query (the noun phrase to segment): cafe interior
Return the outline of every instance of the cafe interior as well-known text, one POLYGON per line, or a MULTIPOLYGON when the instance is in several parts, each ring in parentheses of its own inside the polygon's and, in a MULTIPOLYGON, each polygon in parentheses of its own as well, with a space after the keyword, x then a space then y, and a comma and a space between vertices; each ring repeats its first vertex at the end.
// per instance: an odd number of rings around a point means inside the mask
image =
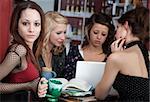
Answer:
MULTIPOLYGON (((117 27, 117 20, 125 13, 137 7, 142 6, 146 7, 146 8, 150 9, 150 0, 0 0, 0 60, 1 64, 4 58, 5 58, 5 54, 10 43, 11 36, 9 30, 10 20, 13 9, 17 4, 22 2, 23 1, 33 1, 40 5, 44 12, 45 13, 49 11, 54 11, 58 12, 67 18, 69 23, 67 27, 66 37, 66 41, 65 43, 67 47, 71 44, 75 45, 79 45, 83 44, 84 39, 85 35, 84 34, 85 30, 85 26, 88 20, 88 18, 90 18, 92 14, 101 12, 106 14, 110 16, 115 27, 116 29, 117 27)), ((91 102, 98 101, 93 95, 89 95, 82 97, 68 97, 67 95, 59 98, 60 102, 83 102, 81 101, 87 102, 91 102)), ((107 98, 106 102, 111 102, 111 100, 116 100, 112 102, 118 102, 116 96, 112 94, 112 97, 111 95, 107 98)), ((150 49, 149 42, 150 38, 148 34, 144 41, 147 48, 150 53, 150 49)), ((114 92, 115 95, 115 90, 112 89, 112 93, 114 92)), ((31 102, 29 96, 28 102, 31 102)), ((40 100, 41 102, 44 100, 40 100)))

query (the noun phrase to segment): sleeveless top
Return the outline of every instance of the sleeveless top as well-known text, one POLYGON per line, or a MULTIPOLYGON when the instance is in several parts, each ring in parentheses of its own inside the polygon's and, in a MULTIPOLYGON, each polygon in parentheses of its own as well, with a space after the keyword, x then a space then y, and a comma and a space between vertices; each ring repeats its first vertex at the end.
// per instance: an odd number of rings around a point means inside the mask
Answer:
POLYGON ((20 72, 14 73, 10 73, 5 79, 6 82, 13 83, 22 83, 32 81, 37 78, 39 77, 39 72, 35 67, 31 61, 28 61, 28 64, 26 69, 20 72))
MULTIPOLYGON (((134 76, 125 75, 119 72, 117 76, 113 85, 114 88, 118 91, 120 98, 120 100, 127 101, 148 101, 149 99, 149 78, 145 78, 134 76)), ((141 41, 136 41, 132 42, 126 45, 126 48, 128 48, 137 44, 142 52, 142 53, 144 57, 145 63, 147 68, 148 74, 149 72, 149 65, 148 52, 141 41)))
MULTIPOLYGON (((34 65, 30 59, 28 59, 27 62, 27 68, 24 70, 19 72, 13 73, 8 74, 2 81, 2 82, 9 83, 23 83, 27 82, 32 81, 37 78, 39 77, 39 72, 34 65)), ((30 99, 30 101, 37 99, 38 99, 36 95, 36 94, 31 91, 30 90, 31 94, 29 94, 29 91, 25 90, 20 90, 22 91, 17 91, 12 93, 8 93, 2 94, 0 96, 1 97, 0 100, 1 100, 0 102, 25 102, 29 101, 29 97, 30 99)), ((13 52, 17 54, 20 58, 20 62, 22 61, 20 55, 16 52, 14 51, 10 51, 8 48, 7 52, 13 52)), ((21 63, 15 67, 16 68, 21 66, 21 63)))

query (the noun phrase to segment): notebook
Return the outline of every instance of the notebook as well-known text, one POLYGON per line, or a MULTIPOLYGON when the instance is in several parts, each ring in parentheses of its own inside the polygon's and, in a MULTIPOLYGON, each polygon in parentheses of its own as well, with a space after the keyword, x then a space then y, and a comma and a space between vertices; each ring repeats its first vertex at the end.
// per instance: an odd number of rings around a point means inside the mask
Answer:
POLYGON ((79 61, 77 62, 76 71, 75 78, 84 80, 91 84, 93 87, 94 89, 96 86, 101 80, 104 72, 105 66, 106 63, 104 62, 99 62, 85 61, 79 61))

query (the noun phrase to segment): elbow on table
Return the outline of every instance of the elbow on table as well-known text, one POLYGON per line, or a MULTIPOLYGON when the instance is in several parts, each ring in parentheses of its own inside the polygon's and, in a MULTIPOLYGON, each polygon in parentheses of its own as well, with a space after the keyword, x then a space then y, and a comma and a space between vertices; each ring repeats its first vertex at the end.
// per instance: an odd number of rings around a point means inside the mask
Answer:
POLYGON ((107 96, 108 95, 99 90, 95 90, 95 97, 99 100, 104 100, 107 96))

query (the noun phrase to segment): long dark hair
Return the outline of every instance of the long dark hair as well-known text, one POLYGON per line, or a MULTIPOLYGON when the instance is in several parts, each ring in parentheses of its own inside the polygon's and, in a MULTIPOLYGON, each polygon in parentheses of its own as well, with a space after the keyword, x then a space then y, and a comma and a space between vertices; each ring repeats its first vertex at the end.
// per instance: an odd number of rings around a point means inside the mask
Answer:
MULTIPOLYGON (((145 35, 144 31, 145 33, 146 29, 145 31, 146 28, 144 28, 144 22, 140 20, 142 20, 140 16, 141 16, 141 13, 139 11, 141 10, 134 9, 132 10, 131 10, 122 15, 118 20, 118 23, 123 24, 121 25, 125 24, 126 21, 128 21, 128 25, 130 26, 131 30, 131 31, 133 34, 133 36, 136 36, 142 40, 143 40, 143 39, 145 35)), ((148 20, 147 22, 149 22, 148 20)))
POLYGON ((25 57, 30 57, 31 61, 36 65, 37 68, 38 66, 38 65, 33 54, 32 49, 31 50, 27 44, 26 44, 24 40, 20 35, 18 32, 18 24, 22 11, 28 8, 34 9, 38 11, 41 17, 41 31, 39 36, 37 40, 35 42, 37 43, 34 43, 35 47, 36 47, 39 41, 43 38, 44 28, 44 23, 45 19, 44 17, 44 13, 40 6, 35 3, 36 2, 30 1, 24 1, 19 3, 18 3, 14 9, 12 14, 10 26, 10 33, 12 34, 13 38, 12 44, 20 44, 24 46, 27 50, 27 56, 25 57))
POLYGON ((85 36, 83 44, 82 43, 82 48, 85 46, 89 45, 90 37, 90 32, 92 28, 95 23, 101 24, 107 26, 109 28, 108 35, 105 41, 102 46, 103 50, 104 53, 106 54, 110 53, 111 49, 110 51, 110 46, 113 41, 114 37, 114 32, 115 28, 113 24, 112 25, 112 21, 111 17, 103 13, 96 13, 94 14, 89 18, 85 27, 85 36))

